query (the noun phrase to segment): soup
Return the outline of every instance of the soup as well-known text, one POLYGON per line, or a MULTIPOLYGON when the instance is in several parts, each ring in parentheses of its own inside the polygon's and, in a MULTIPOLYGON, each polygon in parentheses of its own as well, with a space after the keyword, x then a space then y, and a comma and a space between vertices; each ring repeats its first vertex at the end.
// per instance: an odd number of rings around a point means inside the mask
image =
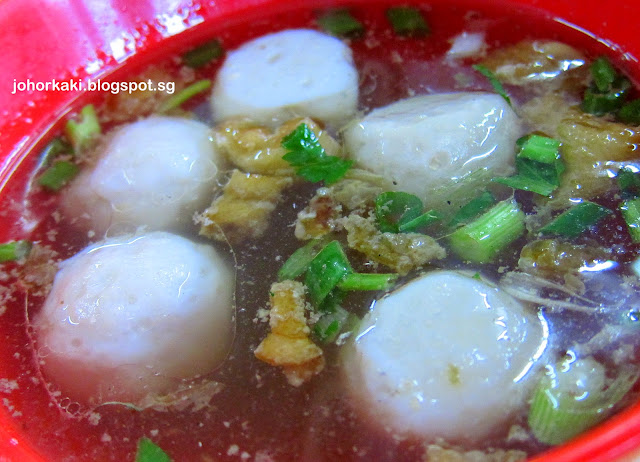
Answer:
MULTIPOLYGON (((442 5, 419 10, 432 29, 409 37, 393 32, 382 7, 350 11, 363 25, 362 35, 331 46, 346 46, 357 74, 355 103, 351 83, 329 95, 341 111, 305 119, 305 105, 289 114, 248 121, 226 111, 240 105, 230 87, 216 87, 216 100, 234 100, 222 109, 211 105, 205 92, 160 114, 171 95, 107 95, 95 102, 104 137, 81 151, 80 161, 63 157, 81 166, 79 175, 54 194, 37 185, 47 167, 36 170, 24 194, 12 198, 24 211, 25 223, 36 223, 25 238, 36 243, 27 259, 5 264, 7 290, 4 320, 17 326, 11 338, 24 373, 4 380, 5 403, 37 447, 53 458, 116 460, 131 459, 142 436, 150 438, 176 460, 417 460, 451 456, 449 452, 481 451, 504 460, 522 458, 558 443, 531 429, 529 403, 546 377, 557 379, 565 367, 585 383, 569 393, 610 397, 579 419, 596 421, 634 399, 628 392, 637 373, 623 365, 634 361, 637 294, 635 290, 633 220, 617 211, 622 201, 634 201, 634 125, 619 125, 612 115, 590 116, 573 109, 592 80, 588 68, 602 50, 572 33, 540 20, 535 37, 516 15, 504 17, 442 5), (72 287, 84 272, 82 259, 112 248, 126 248, 97 279, 111 277, 128 297, 143 298, 125 285, 132 279, 144 279, 144 259, 135 278, 120 271, 119 263, 136 252, 131 243, 155 242, 168 253, 180 239, 166 238, 167 231, 197 243, 195 249, 180 247, 179 255, 207 253, 197 246, 215 250, 213 268, 227 267, 235 276, 235 301, 221 302, 221 317, 205 322, 236 334, 217 345, 204 345, 207 337, 189 333, 165 348, 166 333, 159 334, 162 356, 190 357, 192 348, 176 351, 176 346, 195 343, 217 360, 177 373, 181 362, 145 378, 142 395, 119 391, 137 388, 118 376, 111 394, 100 388, 108 371, 94 379, 86 375, 105 359, 99 355, 86 365, 63 352, 47 325, 60 300, 48 294, 60 260, 72 287), (95 173, 110 150, 134 160, 126 142, 140 137, 139 151, 164 135, 183 134, 194 146, 187 158, 200 166, 199 124, 213 126, 219 157, 198 182, 212 191, 179 207, 198 210, 198 225, 181 216, 168 222, 142 223, 158 230, 140 237, 135 220, 149 209, 200 195, 199 190, 156 191, 141 210, 112 198, 105 227, 96 216, 99 205, 82 187, 86 173, 95 173), (487 105, 501 114, 490 121, 501 134, 495 143, 506 157, 497 159, 490 179, 472 175, 487 168, 471 161, 494 156, 475 151, 461 162, 474 167, 468 172, 442 170, 454 161, 438 154, 429 160, 430 170, 451 181, 424 194, 419 180, 407 196, 403 182, 412 171, 370 161, 367 144, 371 132, 395 145, 394 132, 405 138, 405 119, 415 118, 416 107, 428 107, 430 119, 442 125, 431 137, 448 136, 448 147, 464 136, 450 119, 488 117, 487 105), (284 317, 300 320, 298 339, 311 351, 308 361, 292 362, 270 354, 264 340, 283 332, 273 321, 277 299, 313 283, 310 275, 287 274, 298 283, 273 286, 282 277, 281 268, 312 237, 312 257, 327 248, 344 252, 351 268, 338 276, 371 274, 376 290, 350 291, 337 305, 318 311, 326 296, 309 294, 314 310, 285 309, 284 317), (340 180, 324 185, 300 179, 286 163, 280 180, 255 196, 234 197, 229 183, 259 180, 239 172, 270 176, 241 149, 253 135, 279 154, 283 137, 305 124, 318 139, 327 156, 338 159, 343 145, 356 162, 340 180), (524 172, 531 164, 516 163, 516 139, 531 133, 560 141, 559 155, 566 170, 556 178, 575 182, 553 190, 549 201, 524 172), (405 363, 387 352, 386 339, 405 335, 415 346, 400 343, 401 352, 427 350, 431 367, 411 378, 421 385, 437 374, 445 388, 428 385, 408 393, 410 403, 393 400, 404 392, 372 372, 366 364, 375 360, 388 377, 396 366, 412 371, 424 358, 419 355, 405 363), (467 225, 492 210, 517 219, 498 226, 516 229, 503 245, 472 250, 467 225), (537 235, 577 196, 602 218, 571 236, 537 235), (481 352, 491 352, 493 361, 455 362, 480 346, 472 342, 492 336, 497 318, 475 308, 478 296, 496 310, 510 343, 494 341, 481 352), (599 180, 586 181, 575 157, 586 139, 607 155, 585 170, 599 180), (411 400, 429 392, 447 406, 416 405, 430 411, 410 420, 411 400), (485 187, 492 195, 482 213, 467 219, 457 214, 472 200, 483 197, 485 187), (479 69, 504 81, 511 103, 496 95, 492 83, 479 69), (457 396, 468 395, 467 409, 451 411, 457 396), (600 139, 617 128, 620 138, 602 147, 600 139), (156 375, 178 375, 177 382, 154 384, 156 375), (514 188, 514 177, 529 179, 528 191, 514 188), (421 204, 410 220, 403 217, 416 197, 421 204), (260 216, 230 218, 244 207, 260 216), (464 351, 440 356, 450 342, 464 351), (445 305, 446 317, 426 308, 445 305), (471 300, 466 304, 450 304, 453 297, 471 300), (403 310, 409 304, 420 308, 414 315, 403 310), (401 212, 385 214, 397 201, 401 212), (472 186, 456 178, 472 176, 472 186), (491 183, 494 176, 512 180, 491 183), (565 43, 586 48, 581 53, 565 43), (483 372, 473 365, 488 364, 483 372)), ((241 23, 215 33, 229 54, 194 70, 178 58, 154 65, 130 81, 176 82, 176 94, 205 78, 218 79, 237 48, 257 37, 291 28, 318 30, 317 12, 296 10, 250 28, 241 23)), ((100 331, 74 340, 63 330, 57 337, 72 350, 100 335, 100 331)), ((206 261, 184 270, 190 274, 210 273, 206 261)), ((288 39, 316 45, 316 32, 288 39)), ((614 69, 612 87, 620 86, 620 71, 614 69)), ((233 284, 222 274, 221 294, 233 284)), ((187 311, 179 305, 160 316, 187 311)), ((154 153, 178 137, 164 139, 154 153)), ((147 320, 131 329, 145 332, 147 320)), ((205 311, 196 311, 196 325, 205 311)))

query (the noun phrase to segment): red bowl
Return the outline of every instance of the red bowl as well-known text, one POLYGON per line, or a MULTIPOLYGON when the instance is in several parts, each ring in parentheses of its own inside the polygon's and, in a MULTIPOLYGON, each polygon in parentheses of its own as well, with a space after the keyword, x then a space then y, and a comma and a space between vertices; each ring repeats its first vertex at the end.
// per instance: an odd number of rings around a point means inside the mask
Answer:
MULTIPOLYGON (((133 2, 126 0, 72 0, 65 2, 50 0, 6 0, 0 3, 0 49, 2 60, 0 73, 0 197, 11 196, 11 183, 7 183, 28 153, 77 100, 85 97, 78 91, 58 92, 13 93, 14 81, 41 81, 95 78, 118 72, 125 66, 129 70, 153 59, 165 56, 205 37, 210 26, 220 25, 233 18, 254 19, 300 5, 299 0, 149 0, 133 2)), ((611 49, 622 59, 621 63, 637 83, 640 79, 640 36, 629 20, 640 16, 640 2, 612 0, 605 5, 599 0, 492 0, 461 0, 465 4, 520 10, 535 9, 543 11, 548 17, 571 27, 611 49)), ((640 402, 566 445, 551 450, 531 460, 542 462, 614 461, 640 450, 640 402)), ((20 429, 6 407, 0 407, 0 459, 26 462, 46 460, 23 440, 20 429)), ((5 209, 0 228, 0 242, 18 237, 19 212, 5 209)), ((18 372, 6 346, 0 341, 0 377, 10 377, 18 372)), ((372 0, 307 0, 306 6, 334 6, 338 4, 370 4, 372 0)))

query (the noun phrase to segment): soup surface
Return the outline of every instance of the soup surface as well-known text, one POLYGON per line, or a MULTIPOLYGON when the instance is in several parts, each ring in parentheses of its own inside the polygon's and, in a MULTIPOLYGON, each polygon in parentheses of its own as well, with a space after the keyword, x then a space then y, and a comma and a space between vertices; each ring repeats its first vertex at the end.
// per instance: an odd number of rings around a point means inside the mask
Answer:
MULTIPOLYGON (((273 209, 259 225, 220 221, 224 237, 215 239, 218 228, 198 233, 207 223, 207 205, 223 196, 233 169, 252 172, 228 154, 196 220, 178 231, 182 236, 214 248, 235 273, 234 336, 225 359, 210 373, 201 374, 172 397, 144 402, 101 402, 71 398, 47 367, 48 354, 36 326, 60 263, 102 239, 106 232, 84 224, 82 215, 74 217, 63 201, 72 184, 54 193, 39 186, 39 152, 33 152, 2 197, 2 207, 22 210, 21 238, 34 243, 28 258, 3 264, 0 294, 4 341, 11 348, 18 373, 0 378, 2 401, 30 442, 52 460, 134 460, 139 438, 149 437, 175 460, 197 461, 247 460, 264 461, 309 461, 362 460, 391 461, 446 460, 454 452, 480 451, 499 460, 517 460, 540 452, 559 442, 539 441, 531 427, 529 404, 546 369, 576 364, 577 383, 599 381, 601 390, 617 397, 601 404, 598 413, 609 415, 635 399, 631 386, 637 375, 638 278, 634 265, 638 247, 633 234, 634 222, 619 208, 636 198, 639 166, 633 153, 640 139, 633 122, 622 123, 612 109, 601 115, 585 115, 579 107, 593 79, 588 67, 598 56, 609 53, 602 44, 545 18, 481 9, 470 10, 451 4, 419 7, 431 31, 407 37, 394 31, 381 5, 350 11, 364 26, 360 35, 341 39, 351 51, 357 75, 357 121, 397 101, 422 95, 470 92, 496 93, 491 79, 472 66, 480 64, 503 82, 511 101, 502 111, 518 114, 517 136, 534 133, 560 141, 559 155, 565 165, 551 197, 498 182, 483 181, 482 187, 443 199, 442 205, 428 203, 441 217, 436 223, 419 231, 445 252, 405 268, 395 254, 386 262, 364 248, 383 228, 353 244, 349 232, 358 219, 375 215, 365 192, 360 206, 341 204, 334 191, 291 174, 272 200, 273 209), (521 404, 515 404, 509 421, 480 432, 479 438, 449 434, 418 435, 399 429, 381 413, 368 414, 372 399, 358 394, 363 385, 345 351, 353 346, 360 325, 340 326, 342 334, 322 343, 317 331, 307 336, 321 348, 324 366, 293 376, 255 356, 257 349, 273 329, 268 312, 282 264, 311 238, 326 235, 340 243, 355 273, 394 274, 385 290, 349 291, 339 307, 362 321, 386 293, 396 294, 427 273, 454 274, 482 284, 481 292, 499 286, 507 306, 523 306, 523 324, 538 325, 517 343, 535 342, 526 372, 532 381, 521 404), (517 204, 523 228, 490 257, 472 257, 450 238, 460 227, 449 224, 461 207, 490 189, 494 204, 517 204), (589 222, 573 236, 540 233, 540 229, 573 204, 587 201, 609 210, 600 219, 589 222)), ((93 94, 103 135, 74 162, 88 172, 118 127, 162 112, 171 94, 93 94)), ((249 23, 237 22, 210 32, 227 53, 263 34, 294 28, 320 29, 325 12, 300 9, 249 23)), ((203 79, 215 80, 225 60, 224 54, 197 68, 186 65, 180 55, 150 65, 140 74, 127 76, 132 81, 176 82, 176 94, 203 79)), ((164 115, 193 119, 211 126, 218 150, 230 136, 248 129, 241 123, 215 120, 208 90, 164 111, 164 115)), ((360 162, 345 177, 380 193, 396 188, 392 181, 362 172, 360 162)), ((348 142, 348 129, 329 123, 323 134, 339 147, 348 142)), ((106 230, 108 237, 137 231, 127 221, 106 230)), ((460 382, 460 367, 450 364, 448 379, 452 387, 460 382)), ((316 310, 303 308, 311 325, 320 318, 316 310)), ((510 178, 516 169, 510 171, 491 175, 510 178)), ((457 344, 455 329, 448 341, 457 344)), ((617 56, 609 56, 616 65, 622 65, 617 56)))

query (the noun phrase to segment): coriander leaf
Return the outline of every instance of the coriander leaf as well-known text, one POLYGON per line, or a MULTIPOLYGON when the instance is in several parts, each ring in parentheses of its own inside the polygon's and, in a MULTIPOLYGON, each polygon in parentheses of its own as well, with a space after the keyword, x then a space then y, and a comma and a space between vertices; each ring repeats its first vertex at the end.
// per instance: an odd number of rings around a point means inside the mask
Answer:
POLYGON ((163 450, 147 437, 142 437, 138 442, 136 457, 135 462, 171 462, 171 459, 163 450))
POLYGON ((281 145, 289 151, 282 158, 296 169, 296 173, 311 182, 318 182, 323 181, 327 184, 334 183, 343 177, 352 165, 353 161, 348 161, 338 157, 327 155, 314 132, 305 124, 301 124, 289 134, 283 138, 281 145))

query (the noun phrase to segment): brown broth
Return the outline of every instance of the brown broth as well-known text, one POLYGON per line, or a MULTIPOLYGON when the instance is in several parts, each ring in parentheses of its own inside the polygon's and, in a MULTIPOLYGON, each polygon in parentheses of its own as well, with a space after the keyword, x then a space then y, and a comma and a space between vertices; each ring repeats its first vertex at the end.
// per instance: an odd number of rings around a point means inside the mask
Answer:
MULTIPOLYGON (((422 458, 423 442, 411 440, 396 441, 392 436, 375 430, 358 416, 342 386, 335 345, 327 348, 327 368, 309 383, 295 389, 286 382, 280 370, 256 360, 252 351, 267 334, 267 324, 256 321, 256 310, 267 307, 269 288, 281 263, 301 244, 294 238, 292 222, 314 193, 311 185, 293 189, 279 206, 263 239, 233 248, 238 262, 237 313, 237 335, 228 359, 210 378, 226 385, 223 391, 213 397, 208 408, 197 411, 135 411, 123 406, 104 406, 87 415, 73 417, 59 408, 60 398, 51 398, 40 375, 27 330, 25 303, 31 316, 36 313, 43 297, 15 290, 2 317, 4 343, 14 353, 16 374, 1 374, 0 390, 5 408, 12 412, 28 442, 52 460, 132 460, 138 438, 148 435, 177 461, 269 460, 280 461, 334 461, 339 460, 414 461, 422 458)), ((526 17, 514 11, 498 13, 490 9, 469 11, 462 6, 441 4, 424 7, 433 32, 427 39, 396 38, 385 22, 383 9, 377 6, 353 12, 366 23, 367 36, 351 42, 356 64, 361 74, 361 110, 370 110, 411 94, 457 90, 455 73, 466 72, 473 84, 464 90, 492 90, 487 81, 462 67, 445 65, 442 59, 451 38, 463 31, 486 31, 486 41, 492 49, 531 37, 561 40, 585 50, 590 57, 603 52, 602 45, 545 17, 526 17)), ((28 237, 56 250, 61 260, 70 256, 93 240, 87 236, 75 235, 71 227, 56 223, 54 210, 57 198, 17 182, 8 196, 2 197, 3 206, 25 207, 23 215, 36 224, 28 237)), ((229 49, 264 33, 289 27, 314 26, 312 11, 302 10, 282 14, 250 24, 239 22, 223 30, 212 31, 229 49)), ((615 261, 626 263, 637 254, 618 216, 608 230, 597 230, 586 236, 615 249, 615 261)), ((598 326, 572 313, 561 321, 564 331, 588 337, 598 326)), ((498 268, 514 269, 519 251, 516 244, 497 264, 488 266, 487 274, 498 274, 498 268)), ((488 441, 480 449, 492 446, 523 449, 534 454, 545 447, 532 441, 522 444, 488 441)), ((375 295, 350 296, 346 306, 362 316, 375 295)), ((217 63, 197 72, 198 77, 215 77, 217 63)), ((178 76, 174 60, 156 65, 178 76)), ((208 122, 207 103, 192 108, 208 122)), ((438 265, 455 268, 463 266, 461 262, 452 258, 438 265)), ((521 102, 527 97, 526 92, 516 98, 521 102)), ((526 424, 523 415, 516 423, 526 424)), ((604 196, 603 204, 614 199, 604 196)), ((6 285, 17 282, 9 277, 6 285)))

